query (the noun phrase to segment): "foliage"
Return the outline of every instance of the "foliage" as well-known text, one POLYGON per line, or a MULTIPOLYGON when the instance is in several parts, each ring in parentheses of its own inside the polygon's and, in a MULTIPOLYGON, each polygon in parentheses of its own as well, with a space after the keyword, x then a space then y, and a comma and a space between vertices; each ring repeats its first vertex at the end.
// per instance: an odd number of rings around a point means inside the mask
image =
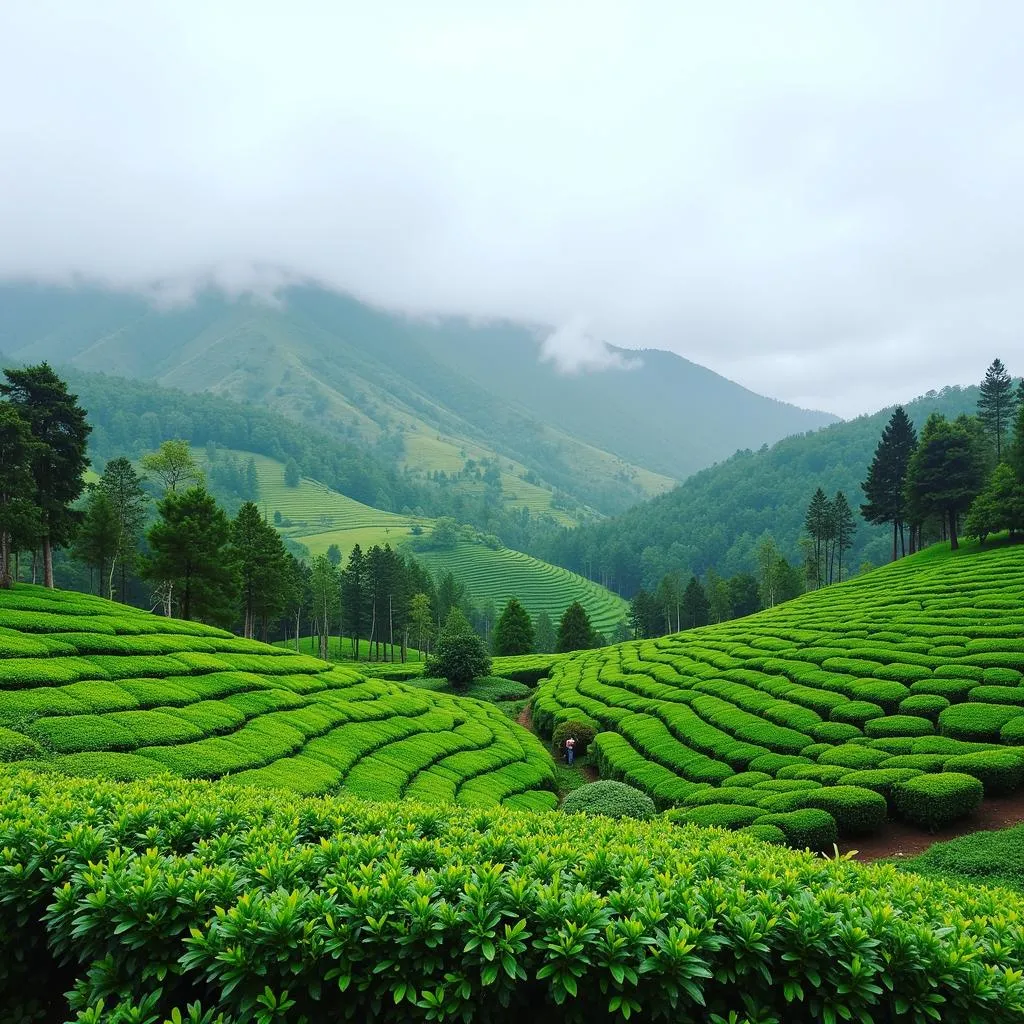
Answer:
POLYGON ((570 736, 576 741, 575 756, 580 757, 585 756, 596 735, 595 729, 585 722, 573 721, 560 722, 552 734, 551 746, 557 757, 564 753, 565 742, 570 736))
POLYGON ((495 656, 507 656, 529 654, 533 652, 534 644, 534 629, 529 614, 515 597, 508 600, 495 627, 493 649, 495 656))
POLYGON ((983 799, 983 785, 976 777, 959 772, 941 772, 933 774, 923 774, 897 784, 893 790, 893 800, 897 813, 911 823, 933 831, 972 812, 983 799))
POLYGON ((623 783, 611 780, 603 780, 583 786, 569 794, 563 802, 562 809, 567 813, 582 813, 590 815, 601 815, 613 818, 630 818, 644 820, 654 816, 655 808, 649 796, 636 789, 623 783))
POLYGON ((983 544, 990 535, 1006 530, 1017 531, 1024 529, 1024 477, 1019 477, 1008 463, 1002 463, 997 466, 980 494, 972 502, 964 524, 965 536, 979 538, 983 544))
POLYGON ((426 668, 427 674, 444 677, 453 687, 464 688, 476 677, 490 675, 491 661, 481 638, 474 632, 461 612, 456 607, 450 613, 438 637, 435 650, 428 661, 426 668))
POLYGON ((981 885, 998 885, 1024 893, 1024 824, 996 831, 981 831, 946 842, 933 843, 923 854, 902 861, 898 867, 929 878, 974 887, 981 885))
POLYGON ((205 485, 204 475, 192 452, 188 441, 180 439, 162 441, 157 451, 143 455, 140 461, 143 471, 159 479, 165 492, 205 485))
POLYGON ((1000 359, 996 358, 989 366, 979 388, 978 409, 978 417, 990 439, 994 448, 997 463, 1002 462, 1005 454, 1007 432, 1014 420, 1016 401, 1012 379, 1000 359))
POLYGON ((556 651, 562 653, 587 649, 595 646, 596 638, 588 615, 583 607, 578 601, 574 601, 566 610, 560 620, 556 644, 556 651))
POLYGON ((892 560, 898 557, 897 539, 904 540, 903 527, 907 517, 905 490, 911 461, 917 447, 917 435, 912 422, 902 406, 896 406, 878 444, 865 481, 861 485, 866 499, 861 508, 862 515, 871 524, 892 524, 893 531, 892 548, 892 560))

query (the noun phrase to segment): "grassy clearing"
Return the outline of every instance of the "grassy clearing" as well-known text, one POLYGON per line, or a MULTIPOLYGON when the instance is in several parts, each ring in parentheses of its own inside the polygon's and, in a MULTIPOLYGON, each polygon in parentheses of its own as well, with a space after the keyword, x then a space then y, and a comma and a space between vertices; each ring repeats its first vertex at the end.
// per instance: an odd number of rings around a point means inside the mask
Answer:
POLYGON ((989 832, 979 832, 934 845, 921 855, 908 859, 891 862, 902 868, 928 877, 960 884, 979 885, 999 885, 1024 894, 1024 824, 1012 828, 989 832))
POLYGON ((768 815, 773 820, 810 809, 831 815, 839 835, 863 835, 882 829, 890 816, 930 829, 970 813, 984 795, 1012 792, 1024 779, 1024 546, 952 554, 939 548, 754 616, 669 637, 603 649, 558 664, 534 701, 534 723, 547 735, 559 720, 579 718, 600 729, 594 753, 602 775, 627 782, 649 793, 662 808, 685 808, 683 819, 740 828, 768 815))
MULTIPOLYGON (((343 789, 367 798, 451 801, 487 806, 530 792, 536 804, 554 806, 552 762, 542 744, 512 721, 494 704, 470 701, 359 674, 308 656, 246 640, 201 624, 167 619, 87 596, 21 586, 0 596, 0 760, 36 762, 68 773, 136 778, 166 773, 180 777, 214 779, 229 774, 239 781, 315 794, 343 789)), ((521 684, 503 681, 505 687, 524 689, 521 684)))

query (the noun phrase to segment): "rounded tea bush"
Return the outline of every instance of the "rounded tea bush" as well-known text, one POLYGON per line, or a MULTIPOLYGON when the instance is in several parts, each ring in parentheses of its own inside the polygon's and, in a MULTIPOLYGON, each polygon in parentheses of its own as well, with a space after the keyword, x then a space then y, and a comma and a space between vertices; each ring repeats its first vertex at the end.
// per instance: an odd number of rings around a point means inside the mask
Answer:
POLYGON ((552 748, 558 757, 563 754, 565 741, 571 736, 576 740, 575 757, 581 757, 586 754, 596 735, 596 730, 588 724, 575 720, 558 723, 552 734, 552 748))
POLYGON ((897 813, 906 821, 933 831, 970 814, 977 808, 983 797, 983 784, 971 775, 953 772, 940 772, 935 774, 923 774, 896 785, 893 790, 893 800, 897 813))
POLYGON ((677 825, 691 824, 706 827, 717 827, 729 829, 736 829, 750 825, 764 814, 758 807, 719 803, 696 807, 675 809, 666 812, 666 819, 677 825))
POLYGON ((933 722, 937 722, 939 714, 950 705, 950 701, 945 697, 937 694, 919 693, 914 693, 900 702, 898 710, 905 715, 912 715, 925 718, 933 722))
POLYGON ((835 820, 827 811, 814 808, 806 808, 787 812, 763 815, 754 822, 758 825, 773 825, 782 831, 789 845, 798 849, 808 849, 818 852, 829 848, 838 841, 838 832, 835 820))
POLYGON ((742 828, 738 830, 742 834, 749 835, 762 841, 776 845, 786 845, 786 835, 778 826, 770 824, 753 824, 742 828))
POLYGON ((840 834, 850 836, 873 834, 885 824, 887 808, 885 797, 870 789, 849 785, 845 778, 842 785, 827 787, 807 793, 803 805, 826 811, 833 816, 840 834))
POLYGON ((922 774, 921 769, 907 768, 895 768, 884 767, 852 772, 845 776, 843 780, 843 786, 854 786, 871 790, 882 795, 886 802, 891 805, 893 790, 896 785, 922 774))
POLYGON ((867 721, 885 716, 885 710, 877 704, 861 700, 853 700, 840 705, 833 709, 830 716, 832 721, 862 727, 867 721))
POLYGON ((643 820, 653 817, 655 813, 655 807, 651 798, 639 790, 623 783, 610 780, 603 780, 583 786, 567 795, 562 805, 562 810, 569 813, 583 813, 618 818, 627 817, 643 820))
POLYGON ((939 726, 942 735, 956 739, 986 742, 999 742, 1001 729, 1014 718, 1024 714, 1020 707, 1009 707, 1002 705, 969 702, 952 706, 941 713, 939 717, 939 726))
POLYGON ((819 756, 818 763, 822 765, 832 765, 854 770, 862 770, 876 767, 888 759, 889 755, 883 751, 875 750, 861 745, 847 744, 830 748, 819 756))
POLYGON ((986 796, 1004 795, 1014 792, 1024 781, 1024 758, 1018 754, 1008 751, 987 751, 954 756, 946 760, 944 770, 948 772, 960 772, 976 777, 982 784, 986 796))
POLYGON ((870 738, 887 738, 914 737, 934 734, 934 727, 933 722, 926 718, 903 714, 894 714, 871 720, 865 724, 865 731, 870 738))
POLYGON ((811 730, 812 735, 816 741, 831 744, 844 743, 862 735, 861 731, 856 725, 835 721, 821 723, 811 730))

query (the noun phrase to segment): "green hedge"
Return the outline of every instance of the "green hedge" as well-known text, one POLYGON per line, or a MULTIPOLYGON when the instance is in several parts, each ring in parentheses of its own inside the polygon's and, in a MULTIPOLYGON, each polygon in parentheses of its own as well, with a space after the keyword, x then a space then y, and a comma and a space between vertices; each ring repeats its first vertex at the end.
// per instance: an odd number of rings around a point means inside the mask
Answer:
POLYGON ((981 782, 987 796, 1006 795, 1018 789, 1024 780, 1024 759, 1014 753, 998 751, 972 753, 951 757, 945 762, 944 771, 970 774, 981 782))
POLYGON ((898 710, 903 714, 925 718, 933 722, 937 722, 939 714, 951 703, 946 697, 935 694, 914 693, 900 702, 898 710))
POLYGON ((921 769, 882 767, 868 770, 851 772, 843 778, 843 784, 847 786, 854 786, 871 790, 881 795, 890 807, 893 805, 893 792, 896 785, 922 774, 921 769))
POLYGON ((750 825, 763 816, 763 811, 757 807, 723 803, 714 803, 703 806, 670 810, 664 815, 674 824, 690 824, 706 827, 717 827, 731 829, 741 828, 750 825))
POLYGON ((12 762, 39 755, 41 751, 37 743, 20 733, 0 726, 0 762, 12 762))
POLYGON ((813 737, 820 742, 831 744, 844 743, 854 738, 862 735, 861 730, 856 725, 840 722, 826 722, 812 729, 813 737))
MULTIPOLYGON (((885 713, 890 714, 896 711, 901 701, 910 695, 909 688, 899 682, 891 681, 884 681, 880 680, 861 680, 854 683, 851 689, 851 694, 857 702, 861 701, 872 703, 881 707, 885 713)), ((930 671, 924 670, 927 676, 931 675, 930 671)))
POLYGON ((738 829, 742 834, 751 836, 761 841, 775 845, 786 845, 787 841, 785 833, 777 825, 767 824, 753 824, 738 829))
POLYGON ((877 767, 890 756, 886 753, 863 746, 850 744, 830 748, 820 755, 817 763, 823 765, 836 765, 844 768, 860 770, 877 767))
POLYGON ((783 813, 767 814, 756 819, 755 825, 773 825, 782 831, 789 845, 798 849, 809 849, 813 851, 822 851, 830 849, 838 840, 838 829, 834 818, 827 812, 819 809, 807 808, 783 813))
POLYGON ((894 714, 872 720, 866 723, 865 731, 868 736, 874 738, 891 738, 924 736, 934 733, 934 724, 927 718, 904 714, 894 714))
POLYGON ((893 803, 898 814, 910 823, 934 831, 973 812, 983 799, 983 786, 979 780, 967 774, 942 772, 935 774, 923 774, 896 785, 893 791, 893 803))
POLYGON ((829 812, 835 820, 840 835, 856 836, 873 834, 885 824, 887 809, 885 797, 870 789, 857 787, 848 783, 848 778, 844 778, 842 785, 828 786, 806 793, 804 805, 829 812))
POLYGON ((1009 721, 1024 714, 1020 707, 1007 707, 1002 705, 978 703, 967 703, 952 706, 941 713, 939 717, 939 727, 942 735, 957 739, 986 742, 999 742, 1001 730, 1009 721))
POLYGON ((831 713, 831 721, 859 727, 863 727, 866 722, 874 718, 879 718, 884 716, 886 712, 882 707, 875 703, 861 700, 852 700, 834 708, 831 713))
POLYGON ((613 818, 648 819, 656 813, 654 803, 648 795, 628 785, 611 780, 602 780, 582 787, 568 794, 563 802, 562 810, 568 813, 583 813, 591 815, 602 815, 613 818))

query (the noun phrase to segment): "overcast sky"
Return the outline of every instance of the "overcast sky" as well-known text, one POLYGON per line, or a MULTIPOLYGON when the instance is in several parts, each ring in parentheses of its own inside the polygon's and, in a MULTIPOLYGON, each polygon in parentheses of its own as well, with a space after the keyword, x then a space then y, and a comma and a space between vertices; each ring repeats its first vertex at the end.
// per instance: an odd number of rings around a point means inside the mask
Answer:
POLYGON ((525 318, 551 324, 575 348, 582 330, 623 347, 668 347, 763 393, 850 416, 950 383, 974 382, 997 353, 1017 376, 1024 370, 1024 4, 972 2, 653 2, 442 0, 277 3, 1 0, 0 5, 0 276, 83 274, 130 287, 216 275, 232 285, 266 287, 277 267, 397 308, 525 318))

